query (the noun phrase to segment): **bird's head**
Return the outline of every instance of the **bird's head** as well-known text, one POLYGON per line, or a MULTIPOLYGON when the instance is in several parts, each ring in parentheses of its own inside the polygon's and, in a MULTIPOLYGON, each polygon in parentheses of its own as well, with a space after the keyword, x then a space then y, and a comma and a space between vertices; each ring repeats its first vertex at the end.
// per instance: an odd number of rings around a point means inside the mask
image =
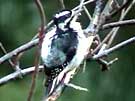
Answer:
POLYGON ((69 10, 63 10, 55 14, 54 18, 53 19, 55 25, 59 28, 63 30, 68 26, 70 22, 73 18, 73 14, 74 16, 73 11, 69 10))

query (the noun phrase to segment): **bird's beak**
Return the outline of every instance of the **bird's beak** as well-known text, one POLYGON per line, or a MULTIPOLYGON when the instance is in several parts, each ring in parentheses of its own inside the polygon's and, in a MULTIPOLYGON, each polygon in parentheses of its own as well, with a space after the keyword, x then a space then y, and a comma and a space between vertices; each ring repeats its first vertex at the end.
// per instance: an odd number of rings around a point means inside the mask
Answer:
POLYGON ((75 12, 73 10, 72 13, 71 17, 75 16, 75 12))
POLYGON ((72 16, 71 14, 72 21, 76 21, 78 17, 78 13, 74 11, 72 11, 72 16))

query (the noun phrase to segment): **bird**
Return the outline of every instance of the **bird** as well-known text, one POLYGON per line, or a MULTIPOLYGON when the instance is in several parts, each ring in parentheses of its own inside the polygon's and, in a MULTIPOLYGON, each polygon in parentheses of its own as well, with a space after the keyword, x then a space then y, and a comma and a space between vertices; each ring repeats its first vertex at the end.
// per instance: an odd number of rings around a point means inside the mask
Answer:
POLYGON ((85 35, 84 34, 81 24, 77 21, 75 13, 76 12, 66 9, 58 12, 54 15, 52 19, 54 24, 54 26, 51 30, 46 33, 42 43, 41 50, 41 56, 43 63, 46 77, 45 85, 47 88, 47 94, 49 94, 53 92, 55 82, 54 80, 67 66, 72 67, 78 67, 81 63, 85 57, 85 56, 87 53, 87 49, 86 45, 88 42, 85 35))

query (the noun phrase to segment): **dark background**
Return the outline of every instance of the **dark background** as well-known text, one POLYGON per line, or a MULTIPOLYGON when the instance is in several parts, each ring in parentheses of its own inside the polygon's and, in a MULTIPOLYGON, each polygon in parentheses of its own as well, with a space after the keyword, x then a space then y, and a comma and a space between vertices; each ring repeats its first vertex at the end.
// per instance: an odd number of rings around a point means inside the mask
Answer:
MULTIPOLYGON (((118 56, 119 60, 112 65, 109 71, 101 72, 99 65, 95 62, 87 62, 86 72, 84 73, 80 72, 79 74, 75 76, 74 80, 72 82, 81 86, 89 88, 89 92, 78 91, 71 88, 67 88, 64 93, 59 99, 59 101, 116 101, 135 101, 135 52, 134 54, 135 48, 135 43, 127 46, 109 55, 110 60, 118 56)), ((40 25, 40 20, 39 13, 33 0, 0 0, 0 41, 4 46, 8 52, 9 52, 27 42, 31 40, 32 38, 37 32, 40 25)), ((26 101, 30 87, 31 79, 31 75, 27 75, 21 79, 12 80, 12 81, 0 87, 0 101, 26 101)), ((60 5, 57 0, 42 0, 45 12, 47 18, 47 22, 49 22, 55 13, 60 10, 60 5)), ((134 36, 135 32, 135 26, 125 26, 119 30, 117 35, 114 41, 113 45, 134 36)), ((25 68, 31 66, 33 66, 34 62, 35 52, 35 47, 26 52, 20 60, 20 64, 21 68, 25 68)), ((43 94, 43 82, 44 76, 41 72, 38 76, 37 80, 35 93, 32 101, 41 101, 43 94)), ((3 63, 5 64, 0 65, 0 78, 10 73, 14 72, 12 68, 9 66, 8 62, 3 63)), ((66 8, 70 9, 74 7, 79 4, 78 0, 65 0, 66 8)), ((130 19, 135 18, 135 7, 134 6, 130 12, 127 15, 125 19, 130 19)), ((80 20, 84 26, 88 24, 88 20, 86 16, 82 14, 80 20)), ((100 36, 103 37, 109 31, 108 30, 100 32, 100 36)), ((93 12, 94 4, 88 6, 91 12, 93 12)), ((4 56, 3 55, 0 49, 0 56, 4 56)), ((117 21, 115 17, 113 21, 117 21)))

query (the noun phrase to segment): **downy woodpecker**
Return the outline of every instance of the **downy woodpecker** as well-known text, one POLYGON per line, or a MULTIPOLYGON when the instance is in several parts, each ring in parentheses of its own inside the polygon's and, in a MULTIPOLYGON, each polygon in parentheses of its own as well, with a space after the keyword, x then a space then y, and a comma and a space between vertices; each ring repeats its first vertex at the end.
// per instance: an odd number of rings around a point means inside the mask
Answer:
POLYGON ((41 51, 41 58, 42 58, 45 69, 45 73, 47 77, 45 84, 45 85, 47 88, 47 92, 50 93, 52 92, 53 80, 69 65, 76 67, 78 67, 81 63, 83 61, 84 57, 87 53, 87 49, 86 45, 88 42, 85 36, 81 27, 80 23, 76 21, 76 17, 73 11, 67 10, 63 10, 59 12, 55 14, 55 15, 53 18, 54 25, 55 27, 50 31, 46 34, 43 40, 41 51))

